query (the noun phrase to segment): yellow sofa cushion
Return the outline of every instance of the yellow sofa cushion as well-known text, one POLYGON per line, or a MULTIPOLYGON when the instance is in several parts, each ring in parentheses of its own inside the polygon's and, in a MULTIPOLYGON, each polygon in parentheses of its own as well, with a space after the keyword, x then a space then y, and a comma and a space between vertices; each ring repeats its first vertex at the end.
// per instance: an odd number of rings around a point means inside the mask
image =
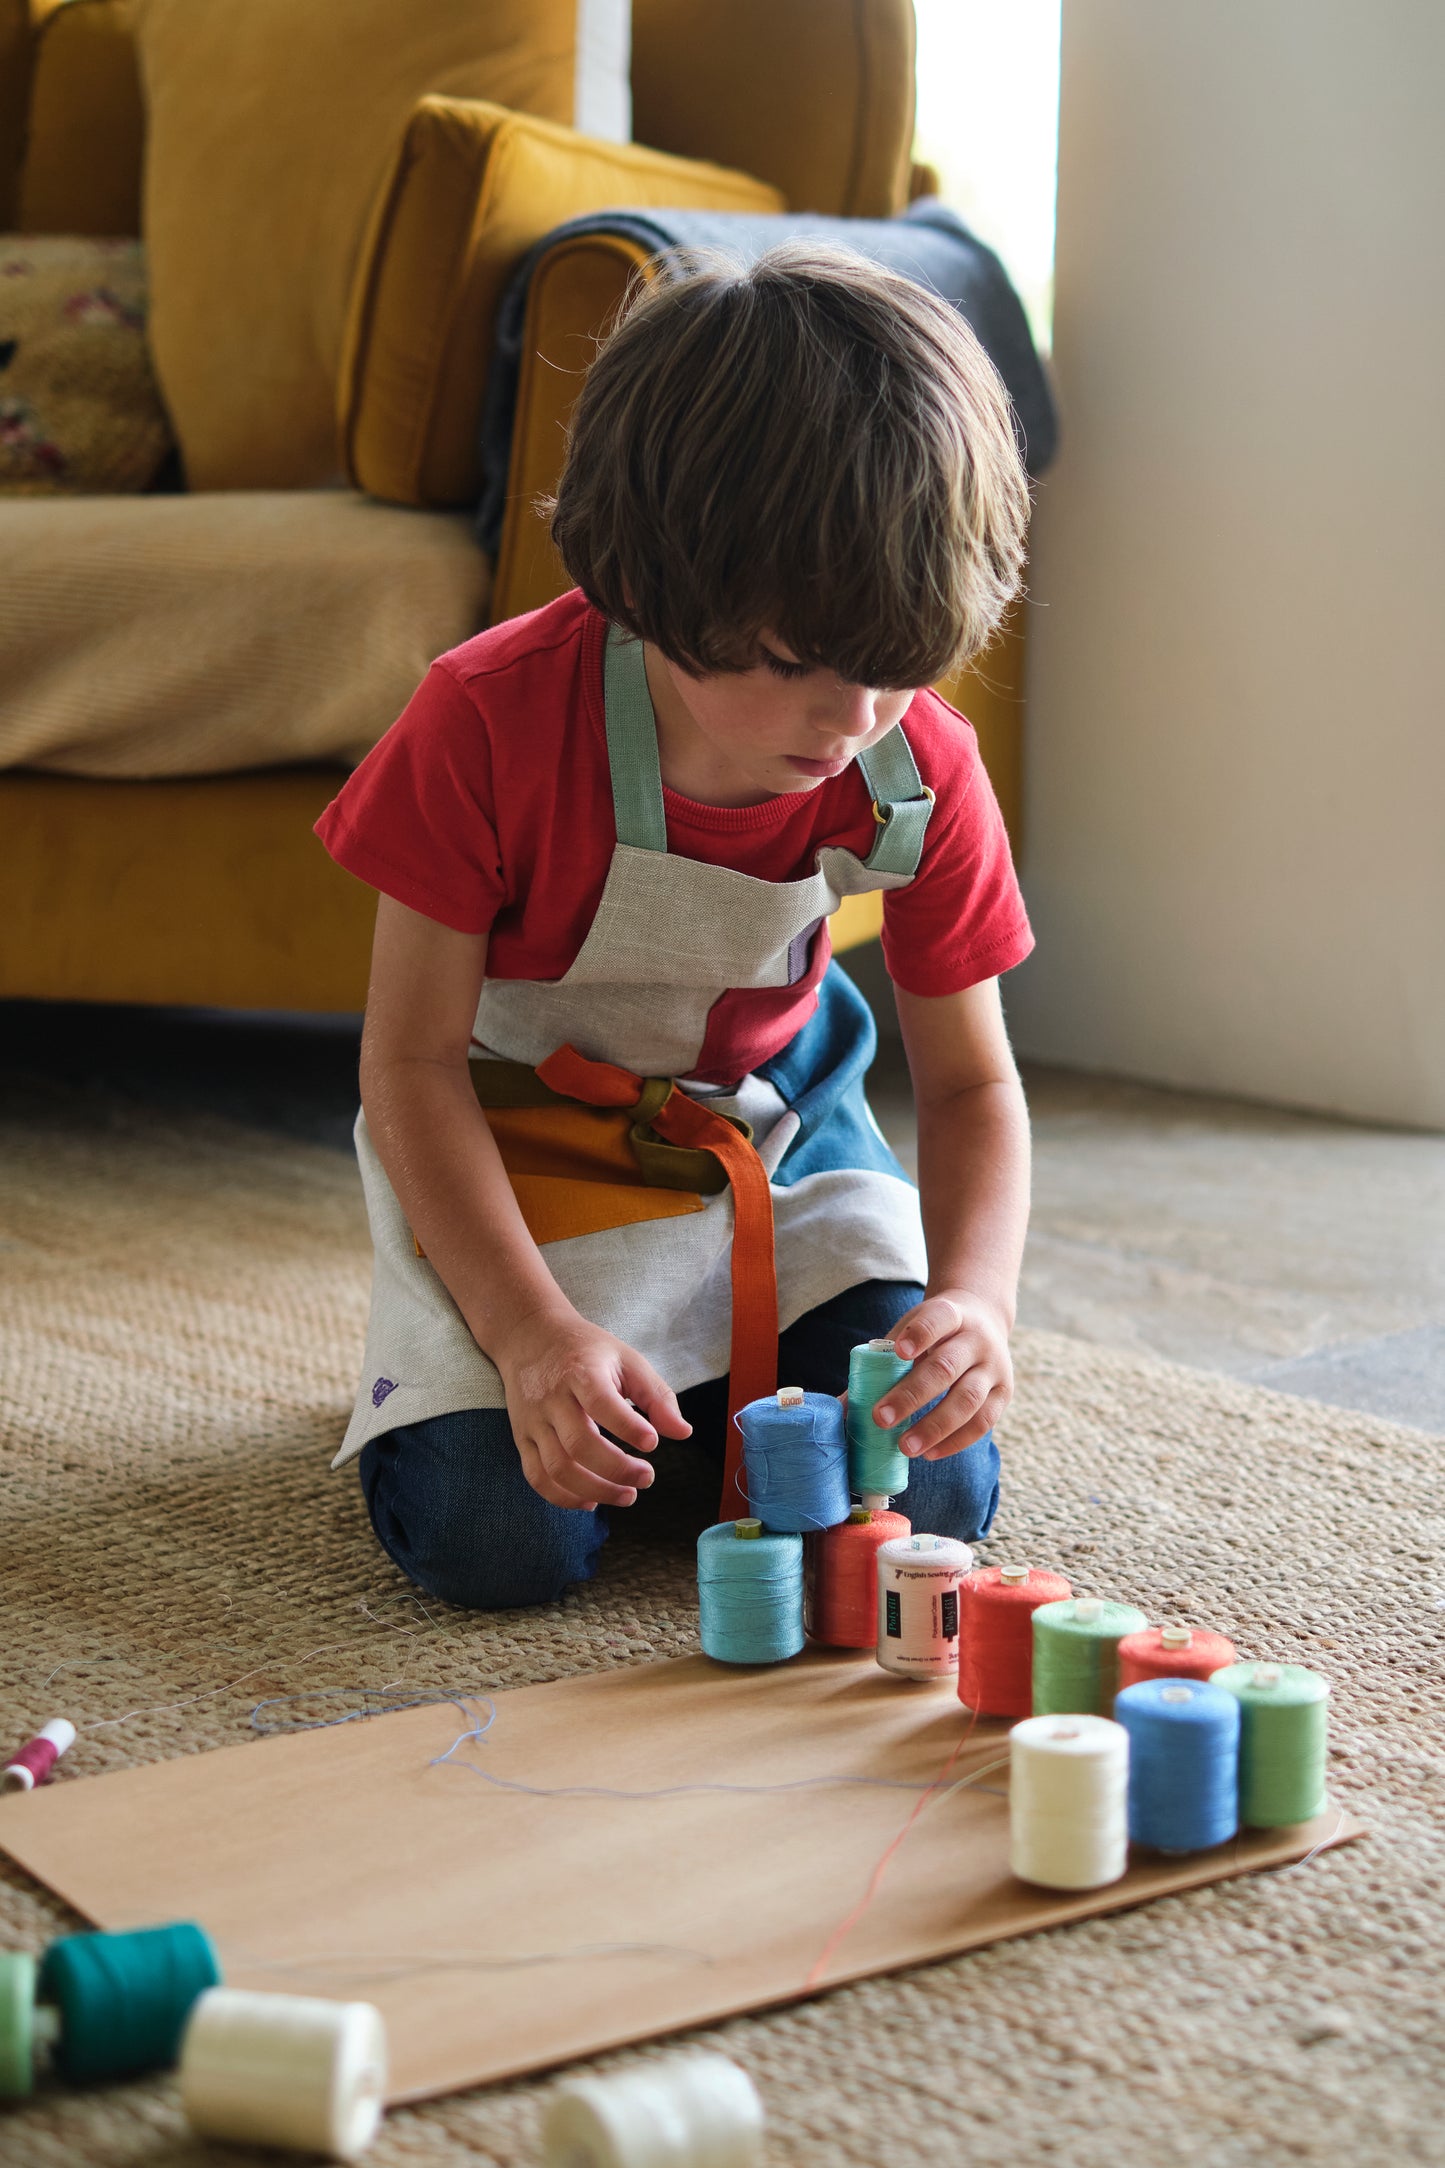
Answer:
POLYGON ((89 777, 138 778, 216 774, 275 764, 362 756, 400 712, 435 655, 470 637, 486 623, 490 579, 466 516, 398 510, 345 490, 20 499, 0 501, 0 768, 21 765, 89 777))
POLYGON ((19 184, 16 222, 20 230, 40 234, 137 236, 140 231, 140 191, 145 121, 133 32, 131 0, 64 0, 47 16, 35 39, 24 161, 19 184))
POLYGON ((338 473, 336 386, 348 298, 368 217, 416 100, 429 91, 489 98, 564 123, 574 116, 577 0, 136 0, 136 30, 148 116, 143 218, 152 274, 152 348, 193 489, 299 488, 326 483, 338 473))
POLYGON ((0 495, 142 492, 154 481, 171 447, 171 431, 151 370, 145 336, 146 283, 142 246, 133 240, 16 235, 0 241, 0 495))
POLYGON ((375 495, 402 504, 447 505, 474 500, 479 486, 477 438, 495 315, 504 287, 528 249, 557 224, 587 212, 619 205, 690 206, 769 212, 784 208, 779 191, 744 174, 629 145, 602 142, 492 104, 432 96, 418 104, 375 216, 349 323, 340 394, 344 452, 350 477, 375 495))

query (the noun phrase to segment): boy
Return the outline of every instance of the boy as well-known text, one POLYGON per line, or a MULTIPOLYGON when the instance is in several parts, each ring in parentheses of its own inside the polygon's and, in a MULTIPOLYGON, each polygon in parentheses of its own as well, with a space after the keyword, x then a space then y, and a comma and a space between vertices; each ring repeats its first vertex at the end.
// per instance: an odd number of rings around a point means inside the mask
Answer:
POLYGON ((967 724, 924 686, 983 647, 1020 583, 1028 502, 1004 392, 975 339, 942 301, 846 252, 790 243, 748 269, 706 268, 638 291, 595 360, 575 411, 551 528, 576 589, 446 654, 317 826, 334 858, 381 892, 362 1056, 358 1146, 377 1255, 365 1374, 338 1465, 356 1454, 376 1535, 404 1572, 440 1598, 481 1609, 547 1601, 594 1572, 609 1513, 634 1503, 659 1438, 696 1438, 724 1459, 723 1516, 745 1512, 730 1412, 777 1381, 841 1391, 852 1345, 890 1332, 916 1368, 877 1410, 886 1425, 939 1400, 908 1436, 914 1465, 903 1507, 917 1527, 967 1539, 987 1532, 998 1491, 991 1427, 1012 1392, 1008 1349, 1027 1206, 1027 1116, 1001 1019, 996 979, 1032 946, 997 809, 967 724), (885 948, 919 1109, 919 1197, 886 1148, 862 1096, 874 1031, 863 1000, 830 959, 827 918, 843 894, 884 890, 885 948))

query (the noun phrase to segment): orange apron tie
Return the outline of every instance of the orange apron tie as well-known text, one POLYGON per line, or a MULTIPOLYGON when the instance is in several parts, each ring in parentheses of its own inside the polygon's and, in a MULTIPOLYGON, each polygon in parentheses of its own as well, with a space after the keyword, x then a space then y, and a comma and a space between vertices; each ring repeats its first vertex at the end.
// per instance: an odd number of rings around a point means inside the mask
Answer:
MULTIPOLYGON (((733 1519, 746 1511, 746 1491, 742 1475, 742 1441, 734 1417, 750 1401, 773 1392, 776 1384, 778 1313, 772 1198, 767 1174, 755 1149, 730 1122, 675 1087, 652 1118, 652 1127, 665 1141, 707 1151, 720 1163, 734 1194, 735 1226, 731 1267, 732 1307, 724 1474, 719 1519, 733 1519)), ((614 1064, 587 1060, 569 1043, 538 1065, 536 1073, 550 1089, 588 1105, 627 1108, 638 1103, 646 1080, 614 1064)))

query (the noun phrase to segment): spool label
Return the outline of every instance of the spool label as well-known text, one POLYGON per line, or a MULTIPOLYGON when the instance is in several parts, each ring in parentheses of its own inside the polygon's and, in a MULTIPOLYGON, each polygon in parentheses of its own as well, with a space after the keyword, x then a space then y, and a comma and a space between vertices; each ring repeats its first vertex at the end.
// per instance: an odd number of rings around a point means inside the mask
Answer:
POLYGON ((941 1634, 944 1639, 956 1639, 959 1631, 959 1600, 957 1590, 950 1590, 943 1593, 940 1598, 940 1624, 941 1634))
POLYGON ((900 1639, 902 1635, 901 1600, 898 1590, 887 1590, 885 1594, 885 1615, 887 1636, 900 1639))

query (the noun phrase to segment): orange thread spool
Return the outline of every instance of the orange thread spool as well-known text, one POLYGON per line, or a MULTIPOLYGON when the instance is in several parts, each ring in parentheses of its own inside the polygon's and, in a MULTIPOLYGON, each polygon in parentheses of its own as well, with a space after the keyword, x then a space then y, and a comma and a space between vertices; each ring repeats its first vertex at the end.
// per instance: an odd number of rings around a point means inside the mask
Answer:
POLYGON ((1205 1629, 1169 1624, 1159 1627, 1150 1627, 1122 1638, 1118 1645, 1118 1690, 1145 1680, 1164 1678, 1186 1678, 1207 1681, 1215 1671, 1234 1664, 1238 1657, 1233 1643, 1224 1635, 1205 1629))
POLYGON ((847 1521, 805 1537, 804 1624, 809 1637, 825 1645, 853 1649, 873 1649, 878 1633, 877 1551, 884 1542, 911 1535, 911 1522, 900 1513, 859 1505, 852 1508, 847 1521))
POLYGON ((1010 1565, 980 1568, 965 1577, 960 1588, 959 1699, 977 1714, 1025 1718, 1032 1714, 1033 1613, 1040 1605, 1072 1596, 1072 1586, 1064 1576, 1044 1570, 1010 1565))

